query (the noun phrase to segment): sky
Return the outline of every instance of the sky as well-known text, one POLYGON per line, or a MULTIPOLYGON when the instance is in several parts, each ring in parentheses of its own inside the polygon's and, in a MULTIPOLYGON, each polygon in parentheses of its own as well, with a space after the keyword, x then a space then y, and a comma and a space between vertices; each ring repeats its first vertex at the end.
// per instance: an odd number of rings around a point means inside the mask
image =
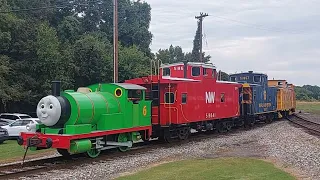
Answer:
POLYGON ((315 85, 320 85, 320 59, 320 10, 320 0, 206 0, 144 0, 151 5, 151 21, 150 30, 153 35, 151 47, 152 51, 156 52, 160 49, 168 48, 171 44, 174 46, 181 46, 185 52, 191 51, 193 46, 193 40, 197 26, 197 20, 194 18, 202 12, 210 14, 203 21, 203 51, 211 56, 211 62, 216 65, 217 69, 228 73, 245 72, 251 70, 255 72, 264 73, 268 74, 269 79, 286 79, 290 83, 301 86, 306 84, 315 85))

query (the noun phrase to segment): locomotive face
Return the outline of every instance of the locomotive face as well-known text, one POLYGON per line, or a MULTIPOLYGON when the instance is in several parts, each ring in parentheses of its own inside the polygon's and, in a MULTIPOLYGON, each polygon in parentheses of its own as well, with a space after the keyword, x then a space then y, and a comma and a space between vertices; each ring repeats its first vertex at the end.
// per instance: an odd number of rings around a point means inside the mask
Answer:
POLYGON ((59 120, 61 115, 61 106, 59 100, 55 97, 51 95, 50 95, 41 99, 37 106, 37 115, 41 122, 43 124, 47 126, 52 126, 56 124, 59 120))

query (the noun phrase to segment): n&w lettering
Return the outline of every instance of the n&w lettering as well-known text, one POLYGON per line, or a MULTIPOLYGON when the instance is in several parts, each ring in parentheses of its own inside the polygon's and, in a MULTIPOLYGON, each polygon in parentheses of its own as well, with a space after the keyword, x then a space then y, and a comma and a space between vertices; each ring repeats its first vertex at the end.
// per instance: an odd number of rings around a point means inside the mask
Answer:
POLYGON ((216 92, 205 92, 206 98, 206 104, 209 103, 214 103, 215 93, 216 92))

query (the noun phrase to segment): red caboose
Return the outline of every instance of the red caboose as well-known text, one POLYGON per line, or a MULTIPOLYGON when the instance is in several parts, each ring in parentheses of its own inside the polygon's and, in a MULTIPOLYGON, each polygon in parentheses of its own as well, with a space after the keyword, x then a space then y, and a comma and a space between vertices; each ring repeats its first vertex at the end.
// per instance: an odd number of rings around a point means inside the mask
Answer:
POLYGON ((188 63, 180 63, 163 65, 158 69, 161 74, 128 80, 127 79, 126 83, 138 84, 147 88, 148 98, 152 100, 152 113, 153 137, 162 137, 166 140, 173 138, 186 139, 190 132, 190 127, 198 131, 203 130, 212 130, 216 129, 220 131, 229 130, 235 123, 238 124, 240 114, 239 101, 239 93, 241 88, 241 84, 230 82, 217 81, 216 67, 208 63, 198 63, 190 62, 188 63))

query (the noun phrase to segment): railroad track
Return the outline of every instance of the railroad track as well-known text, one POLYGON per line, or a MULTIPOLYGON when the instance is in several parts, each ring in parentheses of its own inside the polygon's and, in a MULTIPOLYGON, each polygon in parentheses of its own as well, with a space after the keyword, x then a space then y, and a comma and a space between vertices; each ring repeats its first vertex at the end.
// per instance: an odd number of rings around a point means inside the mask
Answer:
POLYGON ((119 152, 111 153, 109 152, 115 150, 112 150, 101 152, 101 154, 98 158, 92 159, 80 154, 73 155, 67 158, 65 157, 59 156, 51 158, 44 159, 25 162, 24 164, 18 163, 0 166, 0 179, 8 179, 12 178, 12 179, 24 176, 33 177, 37 175, 51 170, 64 169, 69 169, 79 165, 84 164, 96 162, 104 162, 112 160, 117 157, 125 156, 143 152, 145 150, 149 150, 153 148, 150 148, 151 144, 143 145, 139 143, 129 151, 124 153, 119 152))
POLYGON ((311 121, 306 118, 303 117, 296 114, 291 115, 293 116, 287 118, 289 121, 295 124, 308 130, 314 134, 319 135, 320 137, 320 123, 318 123, 311 121))
MULTIPOLYGON (((19 177, 34 177, 38 175, 52 170, 67 169, 71 169, 79 165, 94 163, 107 162, 115 159, 116 158, 134 155, 140 153, 150 151, 159 148, 166 148, 176 146, 190 142, 197 142, 201 140, 226 136, 230 136, 235 135, 239 132, 243 131, 243 128, 238 128, 226 133, 214 133, 210 134, 204 133, 194 133, 189 136, 189 139, 182 141, 175 141, 171 143, 165 143, 161 141, 151 141, 148 143, 138 143, 133 146, 130 151, 124 152, 118 152, 113 149, 101 152, 100 156, 96 158, 92 159, 80 154, 74 155, 68 158, 60 156, 32 161, 28 161, 23 164, 19 163, 12 164, 0 166, 0 179, 15 179, 19 177)), ((253 129, 261 127, 258 123, 253 129)))

